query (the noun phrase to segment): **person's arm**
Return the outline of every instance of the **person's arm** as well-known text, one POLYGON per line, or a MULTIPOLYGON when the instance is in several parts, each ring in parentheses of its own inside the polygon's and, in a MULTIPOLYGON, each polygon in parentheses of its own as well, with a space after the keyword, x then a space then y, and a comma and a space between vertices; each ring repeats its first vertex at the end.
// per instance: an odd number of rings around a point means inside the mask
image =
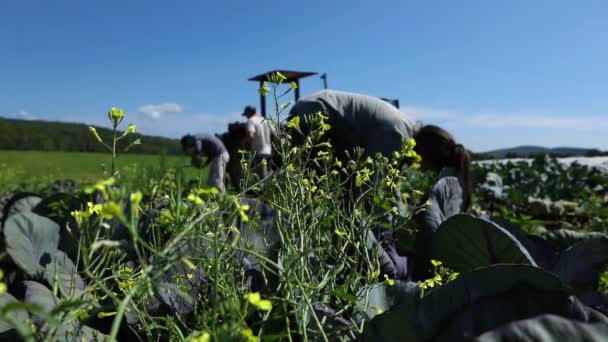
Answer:
POLYGON ((205 162, 202 167, 203 167, 203 168, 208 166, 211 163, 212 159, 213 158, 207 157, 206 161, 205 162))
POLYGON ((191 162, 194 167, 201 168, 202 166, 202 158, 199 156, 195 154, 193 154, 191 158, 191 162))
POLYGON ((247 139, 250 143, 253 142, 254 138, 255 138, 256 128, 254 123, 250 121, 248 121, 246 126, 247 130, 247 139))

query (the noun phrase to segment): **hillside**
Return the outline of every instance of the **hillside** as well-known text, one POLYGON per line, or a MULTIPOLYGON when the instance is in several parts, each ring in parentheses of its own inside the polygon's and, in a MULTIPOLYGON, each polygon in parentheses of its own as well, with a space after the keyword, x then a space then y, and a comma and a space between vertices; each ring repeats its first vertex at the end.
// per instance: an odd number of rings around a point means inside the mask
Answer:
MULTIPOLYGON (((107 152, 105 148, 95 140, 88 130, 88 125, 75 123, 10 119, 0 117, 0 150, 26 150, 49 151, 96 152, 107 152)), ((175 139, 137 134, 134 134, 120 142, 118 147, 122 147, 139 137, 143 143, 132 148, 128 153, 145 154, 157 154, 164 153, 174 155, 181 153, 179 141, 175 139)), ((113 132, 109 129, 95 126, 100 136, 108 143, 113 132)))
POLYGON ((504 158, 527 157, 542 154, 546 154, 565 157, 584 156, 599 155, 603 153, 596 149, 592 149, 569 147, 563 147, 549 148, 538 146, 523 145, 511 148, 499 149, 476 154, 481 157, 492 158, 504 158))

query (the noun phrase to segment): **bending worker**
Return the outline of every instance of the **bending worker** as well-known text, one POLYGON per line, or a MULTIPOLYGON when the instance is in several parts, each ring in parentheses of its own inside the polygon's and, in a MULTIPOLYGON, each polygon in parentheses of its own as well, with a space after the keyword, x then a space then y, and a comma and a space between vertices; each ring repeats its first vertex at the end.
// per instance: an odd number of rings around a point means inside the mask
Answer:
POLYGON ((323 90, 301 98, 294 105, 290 111, 288 120, 295 116, 309 115, 321 112, 328 117, 328 123, 331 127, 327 134, 329 139, 337 154, 341 156, 344 150, 351 150, 355 147, 362 147, 365 151, 365 155, 373 157, 378 151, 389 158, 393 151, 400 151, 403 139, 413 138, 418 125, 414 120, 408 117, 393 105, 379 98, 361 94, 334 90, 323 90))
POLYGON ((192 156, 192 165, 199 168, 205 167, 211 164, 208 176, 208 186, 215 187, 222 192, 225 192, 225 180, 226 166, 230 160, 229 153, 221 140, 217 136, 209 134, 199 134, 197 135, 186 135, 181 139, 181 143, 184 153, 192 156), (204 164, 202 162, 203 157, 208 158, 204 164))
MULTIPOLYGON (((467 210, 471 204, 472 181, 470 166, 470 156, 464 147, 455 141, 454 137, 446 131, 436 126, 419 124, 391 104, 379 98, 355 93, 331 90, 323 90, 302 98, 292 107, 288 120, 296 116, 308 115, 320 112, 327 116, 331 129, 326 133, 338 157, 344 157, 344 150, 352 150, 357 146, 365 149, 364 155, 372 157, 378 152, 390 158, 392 152, 401 150, 403 139, 415 138, 416 142, 415 151, 422 157, 422 170, 439 173, 435 183, 427 198, 432 205, 418 218, 419 228, 417 239, 415 277, 427 273, 431 252, 430 248, 433 235, 439 225, 449 217, 467 210)), ((396 269, 402 268, 395 265, 396 269)))

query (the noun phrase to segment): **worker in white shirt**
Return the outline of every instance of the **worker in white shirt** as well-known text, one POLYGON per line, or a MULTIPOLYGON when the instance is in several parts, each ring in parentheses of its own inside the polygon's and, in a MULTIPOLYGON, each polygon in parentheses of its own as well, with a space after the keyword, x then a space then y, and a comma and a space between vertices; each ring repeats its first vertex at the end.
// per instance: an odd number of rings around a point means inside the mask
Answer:
POLYGON ((254 163, 255 171, 261 178, 265 178, 268 174, 268 164, 270 163, 272 155, 272 134, 273 128, 271 122, 261 115, 259 114, 254 106, 249 105, 246 106, 242 115, 247 117, 247 127, 248 137, 252 149, 255 154, 254 163))

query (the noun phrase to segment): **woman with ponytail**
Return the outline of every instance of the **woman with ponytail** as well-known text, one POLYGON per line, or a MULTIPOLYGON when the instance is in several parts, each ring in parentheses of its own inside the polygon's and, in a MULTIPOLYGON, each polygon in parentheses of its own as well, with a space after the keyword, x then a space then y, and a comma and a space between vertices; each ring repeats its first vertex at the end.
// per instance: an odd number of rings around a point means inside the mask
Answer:
POLYGON ((415 151, 422 157, 421 169, 439 172, 439 179, 449 176, 454 176, 459 178, 463 192, 463 211, 469 210, 472 192, 471 157, 462 144, 458 144, 450 133, 439 127, 431 125, 426 125, 419 129, 414 136, 416 143, 415 151))
POLYGON ((416 254, 413 278, 418 279, 424 279, 430 275, 430 260, 432 256, 431 248, 433 235, 441 223, 451 216, 465 212, 470 208, 472 193, 471 157, 463 145, 457 143, 451 134, 439 127, 431 125, 426 125, 419 129, 414 136, 416 143, 415 151, 422 157, 421 170, 438 172, 438 178, 427 197, 430 206, 416 218, 418 228, 416 246, 416 254))

